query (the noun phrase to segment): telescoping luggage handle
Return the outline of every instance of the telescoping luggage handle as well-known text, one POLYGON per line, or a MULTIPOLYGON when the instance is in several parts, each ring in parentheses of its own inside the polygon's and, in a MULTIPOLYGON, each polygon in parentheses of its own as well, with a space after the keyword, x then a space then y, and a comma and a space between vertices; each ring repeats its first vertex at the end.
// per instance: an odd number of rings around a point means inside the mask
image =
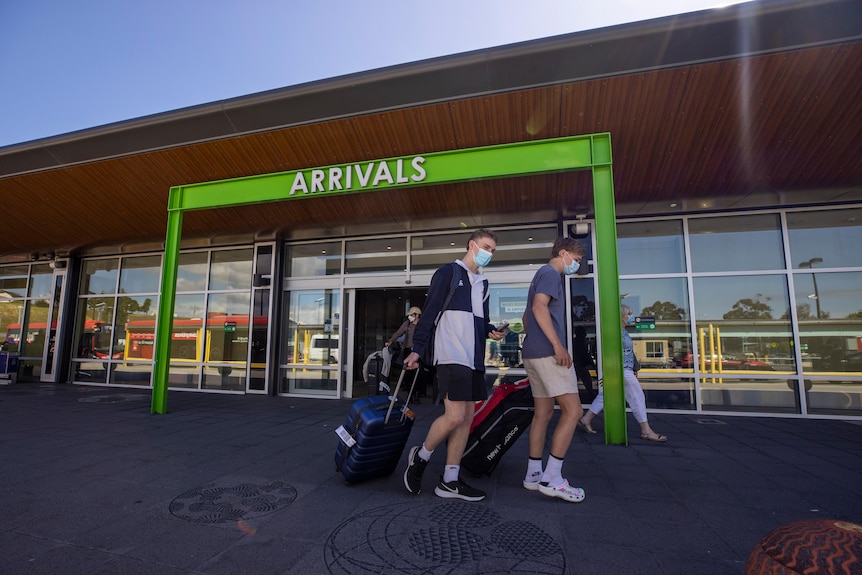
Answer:
MULTIPOLYGON (((391 413, 398 398, 398 395, 405 373, 410 370, 402 369, 395 388, 391 397, 389 406, 384 421, 384 425, 388 423, 391 413)), ((407 396, 407 401, 405 401, 405 408, 412 394, 418 377, 419 370, 418 368, 414 370, 414 376, 410 391, 407 396)))

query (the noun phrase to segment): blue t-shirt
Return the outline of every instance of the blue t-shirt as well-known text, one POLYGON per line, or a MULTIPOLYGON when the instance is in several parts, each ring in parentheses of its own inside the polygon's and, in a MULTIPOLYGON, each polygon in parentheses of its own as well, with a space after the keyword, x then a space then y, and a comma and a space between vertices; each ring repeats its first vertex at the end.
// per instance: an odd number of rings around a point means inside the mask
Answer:
POLYGON ((536 272, 529 288, 525 316, 526 337, 522 345, 522 358, 534 359, 554 355, 553 346, 537 322, 532 311, 532 305, 534 298, 537 293, 548 295, 550 299, 548 307, 554 329, 560 341, 565 345, 565 312, 563 275, 550 265, 546 264, 536 272))

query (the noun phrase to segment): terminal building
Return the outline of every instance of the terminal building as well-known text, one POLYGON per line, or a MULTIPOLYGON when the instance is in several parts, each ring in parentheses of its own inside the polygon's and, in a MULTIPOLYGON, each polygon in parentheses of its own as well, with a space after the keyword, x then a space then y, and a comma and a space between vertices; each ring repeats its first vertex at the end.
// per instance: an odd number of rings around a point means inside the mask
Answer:
MULTIPOLYGON (((25 386, 45 382, 280 396, 343 398, 366 395, 363 364, 395 331, 411 306, 422 307, 433 270, 463 255, 470 231, 485 227, 498 233, 498 249, 488 269, 492 322, 520 320, 533 272, 548 260, 555 237, 572 234, 589 248, 582 274, 566 279, 569 336, 583 326, 602 379, 608 327, 619 337, 619 302, 630 305, 639 319, 631 329, 649 409, 687 412, 862 419, 862 7, 857 0, 763 0, 722 8, 564 35, 364 72, 226 100, 0 148, 0 196, 4 201, 0 247, 0 325, 8 382, 25 386), (597 169, 568 169, 553 151, 582 143, 612 182, 612 199, 596 181, 597 169), (451 175, 440 179, 433 167, 445 158, 451 175), (167 363, 160 367, 159 332, 167 363)), ((519 349, 524 333, 513 330, 505 341, 487 343, 487 383, 525 377, 519 349)))

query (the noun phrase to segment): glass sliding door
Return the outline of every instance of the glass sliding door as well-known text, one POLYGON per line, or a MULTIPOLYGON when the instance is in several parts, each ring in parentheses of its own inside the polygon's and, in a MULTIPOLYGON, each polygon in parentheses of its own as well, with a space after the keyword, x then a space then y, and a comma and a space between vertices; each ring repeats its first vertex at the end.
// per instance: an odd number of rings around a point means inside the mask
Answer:
POLYGON ((343 350, 341 339, 341 290, 322 288, 285 291, 282 327, 282 344, 280 362, 279 393, 319 396, 338 396, 343 350))

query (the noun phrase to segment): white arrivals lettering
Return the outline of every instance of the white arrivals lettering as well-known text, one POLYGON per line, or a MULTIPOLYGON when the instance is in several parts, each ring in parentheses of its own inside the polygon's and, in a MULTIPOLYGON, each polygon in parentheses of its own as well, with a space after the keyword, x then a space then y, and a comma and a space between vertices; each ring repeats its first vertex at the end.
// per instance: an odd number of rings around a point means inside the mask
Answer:
POLYGON ((325 172, 322 170, 316 169, 312 171, 311 176, 311 180, 312 184, 311 189, 312 193, 317 192, 321 192, 325 191, 323 182, 325 178, 325 172))
POLYGON ((374 163, 370 162, 367 166, 367 169, 365 173, 363 173, 362 169, 359 165, 355 165, 354 167, 361 187, 365 187, 368 185, 373 167, 374 163))
POLYGON ((403 175, 403 160, 398 158, 396 165, 396 183, 405 183, 409 182, 409 179, 403 175))
POLYGON ((412 159, 411 164, 413 168, 417 173, 411 176, 412 181, 418 182, 423 181, 426 177, 426 172, 422 164, 425 162, 425 158, 421 156, 417 156, 412 159))
POLYGON ((290 190, 290 195, 294 195, 298 191, 300 191, 307 195, 308 189, 305 180, 304 175, 301 171, 295 174, 293 183, 290 190))
POLYGON ((335 166, 324 169, 316 168, 309 171, 295 172, 289 193, 292 197, 298 192, 305 194, 353 190, 353 177, 355 172, 359 188, 363 188, 385 184, 391 185, 415 183, 424 181, 428 175, 424 165, 426 159, 422 156, 416 156, 409 160, 413 174, 405 165, 405 158, 395 160, 395 173, 394 178, 390 167, 386 161, 347 165, 342 167, 335 166))
POLYGON ((340 167, 333 167, 329 169, 329 180, 328 191, 336 190, 342 190, 341 179, 343 173, 340 167))
POLYGON ((392 176, 388 167, 388 164, 384 161, 379 164, 372 186, 377 186, 380 182, 384 180, 391 185, 394 183, 392 176))

